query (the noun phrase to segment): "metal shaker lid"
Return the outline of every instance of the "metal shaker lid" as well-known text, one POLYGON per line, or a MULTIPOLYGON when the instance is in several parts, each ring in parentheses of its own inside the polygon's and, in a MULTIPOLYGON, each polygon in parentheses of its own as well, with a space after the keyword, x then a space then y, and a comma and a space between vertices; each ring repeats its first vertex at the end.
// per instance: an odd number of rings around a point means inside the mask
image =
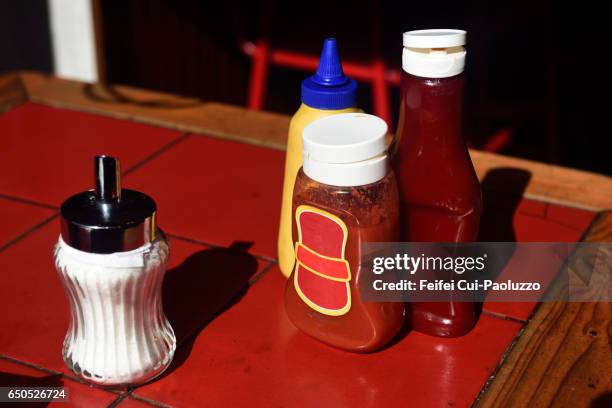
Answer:
POLYGON ((84 191, 67 199, 61 206, 61 236, 65 243, 74 248, 86 252, 104 254, 133 250, 154 240, 156 235, 156 205, 153 199, 141 192, 121 188, 120 181, 120 164, 117 158, 106 156, 96 156, 94 160, 95 174, 95 190, 84 191))

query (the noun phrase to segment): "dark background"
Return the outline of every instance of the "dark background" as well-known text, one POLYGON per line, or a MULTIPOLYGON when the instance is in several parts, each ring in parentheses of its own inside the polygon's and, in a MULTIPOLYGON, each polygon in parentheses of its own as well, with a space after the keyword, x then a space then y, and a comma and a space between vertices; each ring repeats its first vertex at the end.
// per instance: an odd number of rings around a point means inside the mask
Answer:
POLYGON ((49 28, 47 2, 39 0, 22 0, 18 1, 0 1, 0 72, 19 69, 28 69, 49 72, 53 72, 53 65, 51 39, 49 33, 49 28))
MULTIPOLYGON (((336 36, 344 59, 367 63, 379 55, 392 68, 400 69, 403 31, 425 28, 462 28, 468 31, 468 51, 465 115, 465 136, 471 145, 478 148, 496 132, 508 131, 512 140, 500 153, 611 174, 608 120, 610 69, 607 55, 610 51, 609 22, 603 9, 575 2, 533 1, 492 2, 484 1, 454 2, 333 1, 323 2, 244 1, 206 2, 195 0, 152 0, 147 1, 105 0, 99 2, 104 61, 107 81, 246 106, 251 60, 241 51, 240 42, 266 38, 272 47, 318 55, 324 36, 336 36)), ((51 71, 52 62, 44 18, 46 1, 28 0, 0 4, 0 70, 23 68, 51 71)), ((306 76, 306 72, 273 67, 269 75, 265 109, 290 114, 299 106, 300 81, 306 76)), ((367 83, 360 83, 360 106, 371 112, 371 89, 367 83)), ((397 115, 398 89, 392 88, 392 107, 397 115)))

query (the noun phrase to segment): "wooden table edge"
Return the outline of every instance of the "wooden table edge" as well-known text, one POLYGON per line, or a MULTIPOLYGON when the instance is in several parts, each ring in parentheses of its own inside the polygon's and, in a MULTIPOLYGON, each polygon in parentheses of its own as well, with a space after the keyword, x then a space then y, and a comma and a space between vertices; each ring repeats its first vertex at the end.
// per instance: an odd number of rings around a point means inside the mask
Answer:
POLYGON ((27 101, 28 97, 22 77, 18 72, 11 72, 0 75, 0 114, 15 107, 27 101))
MULTIPOLYGON (((612 353, 611 349, 612 323, 612 302, 543 302, 537 306, 529 320, 509 347, 489 380, 474 403, 474 407, 546 407, 550 406, 563 407, 592 407, 605 406, 612 394, 612 353)), ((595 243, 600 242, 612 242, 612 211, 606 211, 599 214, 582 237, 581 242, 595 243)), ((567 293, 566 280, 557 278, 550 287, 549 292, 567 293)), ((604 256, 609 260, 612 255, 609 245, 604 256)), ((565 264, 559 274, 569 273, 565 264)))
MULTIPOLYGON (((22 71, 0 75, 0 113, 29 101, 60 108, 82 111, 209 136, 284 150, 290 118, 285 115, 248 110, 244 108, 118 85, 90 84, 58 78, 35 72, 22 71)), ((493 169, 517 169, 530 173, 530 179, 524 192, 525 197, 540 201, 593 211, 601 211, 612 208, 612 178, 598 174, 480 151, 470 150, 471 155, 480 180, 493 169)), ((537 335, 558 321, 565 321, 580 311, 596 310, 599 304, 572 304, 542 303, 533 313, 528 323, 510 346, 491 379, 486 384, 474 404, 478 406, 492 406, 513 405, 516 393, 528 395, 548 395, 549 400, 555 395, 535 392, 543 387, 542 383, 525 377, 529 370, 537 371, 551 363, 550 359, 542 363, 533 352, 550 335, 551 342, 556 337, 548 334, 543 337, 537 335)), ((584 240, 599 239, 612 241, 612 217, 610 211, 601 213, 585 235, 584 240)), ((581 374, 588 374, 592 378, 601 377, 602 372, 589 372, 588 364, 581 374)), ((598 321, 610 322, 610 314, 608 309, 598 321)), ((577 329, 569 325, 568 332, 574 333, 577 329)), ((575 378, 568 371, 563 378, 575 378)), ((579 332, 576 337, 585 343, 579 332)), ((565 397, 572 399, 567 393, 561 393, 565 397)), ((602 390, 588 386, 589 390, 602 390)), ((609 376, 609 369, 602 373, 609 376)), ((532 399, 522 402, 536 402, 532 399)))

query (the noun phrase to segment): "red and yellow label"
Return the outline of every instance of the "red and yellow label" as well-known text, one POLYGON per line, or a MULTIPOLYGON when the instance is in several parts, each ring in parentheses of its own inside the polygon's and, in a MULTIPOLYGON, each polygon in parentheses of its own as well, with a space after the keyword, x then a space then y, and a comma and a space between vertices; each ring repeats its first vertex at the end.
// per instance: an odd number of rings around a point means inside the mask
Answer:
POLYGON ((294 276, 294 286, 297 294, 309 307, 323 314, 333 316, 340 316, 346 314, 351 308, 351 298, 349 282, 351 278, 350 266, 345 257, 345 252, 348 235, 348 230, 345 224, 339 217, 318 208, 306 205, 302 205, 297 208, 295 213, 298 236, 298 240, 295 244, 296 262, 294 276))

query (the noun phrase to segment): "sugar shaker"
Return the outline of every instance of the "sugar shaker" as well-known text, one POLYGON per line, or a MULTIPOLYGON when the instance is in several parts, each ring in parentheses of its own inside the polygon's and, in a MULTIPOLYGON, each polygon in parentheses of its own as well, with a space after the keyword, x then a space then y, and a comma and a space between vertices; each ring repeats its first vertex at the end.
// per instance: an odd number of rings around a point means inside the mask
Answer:
POLYGON ((147 195, 137 191, 120 188, 120 164, 117 158, 97 155, 94 160, 95 172, 95 189, 79 193, 67 199, 61 206, 61 233, 54 251, 55 264, 63 284, 71 309, 70 325, 63 344, 63 357, 66 364, 74 373, 90 382, 106 386, 122 386, 141 384, 159 375, 170 365, 176 346, 176 338, 163 310, 161 292, 169 251, 169 247, 163 232, 156 227, 156 203, 147 195))

